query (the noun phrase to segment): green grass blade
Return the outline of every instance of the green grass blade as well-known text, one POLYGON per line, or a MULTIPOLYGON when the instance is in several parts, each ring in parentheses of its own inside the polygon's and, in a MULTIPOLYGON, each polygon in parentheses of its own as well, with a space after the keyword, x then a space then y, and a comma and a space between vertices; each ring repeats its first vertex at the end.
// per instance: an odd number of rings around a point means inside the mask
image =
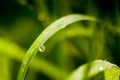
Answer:
POLYGON ((81 20, 85 20, 96 21, 95 18, 88 16, 76 14, 72 14, 74 15, 69 15, 61 18, 56 21, 46 28, 38 37, 31 46, 26 53, 26 54, 21 65, 18 75, 17 80, 24 80, 25 76, 25 75, 30 64, 33 58, 34 58, 38 51, 41 46, 43 46, 46 41, 53 35, 60 30, 64 28, 68 25, 81 20))
MULTIPOLYGON (((1 74, 0 80, 3 80, 3 78, 5 79, 3 76, 3 72, 5 67, 3 67, 1 66, 6 66, 8 63, 7 61, 9 61, 11 61, 7 59, 7 58, 14 60, 18 62, 21 62, 25 54, 25 49, 24 51, 21 47, 14 43, 10 41, 3 38, 0 38, 0 53, 1 57, 0 57, 2 60, 0 61, 1 65, 0 67, 1 67, 2 67, 1 74), (5 61, 4 59, 1 58, 5 58, 5 61), (6 59, 8 60, 6 61, 6 59)), ((33 70, 39 72, 37 71, 41 72, 47 76, 51 78, 56 80, 61 79, 61 80, 65 78, 67 74, 66 75, 65 71, 61 70, 60 69, 49 62, 42 58, 35 57, 35 58, 32 62, 30 68, 33 69, 33 70), (51 72, 53 73, 50 73, 51 72)), ((7 78, 11 79, 9 77, 5 77, 7 78)), ((16 67, 15 65, 14 67, 16 67)), ((5 70, 7 70, 6 68, 5 70)))
POLYGON ((87 78, 87 80, 95 76, 99 73, 105 71, 105 80, 119 80, 120 79, 115 79, 119 77, 118 75, 117 76, 115 75, 118 74, 120 73, 120 69, 118 72, 118 67, 115 65, 106 61, 100 60, 96 60, 90 63, 85 64, 82 66, 81 66, 76 70, 69 75, 65 80, 86 80, 87 78), (116 74, 111 74, 114 76, 112 77, 114 78, 110 79, 111 73, 111 71, 115 71, 113 73, 117 72, 116 73, 116 74), (86 73, 87 70, 87 75, 86 73))
POLYGON ((105 80, 120 80, 120 68, 115 66, 112 67, 105 70, 105 80))

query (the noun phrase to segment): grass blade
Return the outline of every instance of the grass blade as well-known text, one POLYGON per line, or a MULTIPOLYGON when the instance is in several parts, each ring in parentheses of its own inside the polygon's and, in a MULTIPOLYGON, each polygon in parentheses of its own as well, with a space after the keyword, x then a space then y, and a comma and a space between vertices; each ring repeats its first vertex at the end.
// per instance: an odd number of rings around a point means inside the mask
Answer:
POLYGON ((41 46, 43 46, 46 41, 53 35, 60 30, 66 27, 66 26, 75 22, 83 20, 96 21, 95 18, 94 18, 90 16, 81 15, 77 14, 72 14, 74 15, 69 15, 61 18, 56 21, 46 28, 38 37, 31 46, 26 53, 26 54, 21 65, 18 75, 17 80, 24 80, 25 76, 25 75, 30 64, 33 58, 34 58, 38 51, 41 46))

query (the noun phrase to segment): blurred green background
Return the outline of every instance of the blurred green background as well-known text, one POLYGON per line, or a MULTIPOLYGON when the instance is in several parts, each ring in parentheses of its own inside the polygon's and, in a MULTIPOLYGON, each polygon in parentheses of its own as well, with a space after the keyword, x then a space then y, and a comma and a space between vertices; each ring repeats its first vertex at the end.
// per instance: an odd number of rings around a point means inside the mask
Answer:
MULTIPOLYGON (((28 71, 26 76, 26 80, 63 80, 66 76, 67 75, 79 66, 83 64, 96 59, 100 59, 107 60, 119 66, 120 66, 120 21, 119 10, 120 12, 119 0, 1 0, 0 3, 0 80, 16 80, 17 74, 22 60, 27 50, 39 34, 49 25, 54 21, 58 19, 63 16, 70 14, 85 14, 97 17, 100 21, 96 23, 94 22, 84 21, 75 23, 70 25, 66 29, 62 30, 57 33, 51 38, 49 39, 45 45, 46 47, 46 51, 42 53, 38 52, 37 56, 36 57, 33 61, 28 71)), ((101 79, 101 78, 95 80, 101 79)))

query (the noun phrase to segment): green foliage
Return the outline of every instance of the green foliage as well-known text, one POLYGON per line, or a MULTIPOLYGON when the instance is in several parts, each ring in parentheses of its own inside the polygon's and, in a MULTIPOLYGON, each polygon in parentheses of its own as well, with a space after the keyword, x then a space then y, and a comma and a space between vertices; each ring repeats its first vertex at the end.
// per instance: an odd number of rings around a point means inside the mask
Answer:
POLYGON ((17 80, 24 80, 24 79, 27 69, 29 66, 32 60, 36 54, 40 47, 40 51, 42 52, 43 48, 43 46, 48 39, 54 34, 58 31, 64 28, 68 25, 77 21, 82 20, 86 20, 95 21, 95 19, 88 16, 78 15, 74 15, 76 14, 72 15, 69 15, 62 18, 56 21, 49 26, 42 32, 31 46, 28 51, 27 51, 22 63, 22 65, 21 65, 17 80))
POLYGON ((0 80, 58 80, 120 80, 120 58, 120 26, 119 5, 119 0, 103 1, 105 0, 73 0, 75 1, 69 0, 1 0, 0 3, 0 80))
POLYGON ((104 71, 105 75, 105 80, 119 80, 120 72, 120 68, 115 65, 110 63, 106 61, 100 60, 95 60, 95 61, 85 64, 81 66, 70 75, 66 80, 88 80, 93 77, 99 73, 104 71))

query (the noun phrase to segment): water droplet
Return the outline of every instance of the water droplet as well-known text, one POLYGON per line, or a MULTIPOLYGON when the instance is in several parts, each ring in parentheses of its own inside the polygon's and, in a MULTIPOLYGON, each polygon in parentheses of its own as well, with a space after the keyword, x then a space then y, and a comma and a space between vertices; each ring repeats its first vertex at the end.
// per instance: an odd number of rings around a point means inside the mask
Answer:
POLYGON ((45 50, 45 46, 43 44, 39 49, 40 52, 44 52, 45 50))
POLYGON ((101 66, 98 68, 101 70, 103 70, 103 67, 101 66))

